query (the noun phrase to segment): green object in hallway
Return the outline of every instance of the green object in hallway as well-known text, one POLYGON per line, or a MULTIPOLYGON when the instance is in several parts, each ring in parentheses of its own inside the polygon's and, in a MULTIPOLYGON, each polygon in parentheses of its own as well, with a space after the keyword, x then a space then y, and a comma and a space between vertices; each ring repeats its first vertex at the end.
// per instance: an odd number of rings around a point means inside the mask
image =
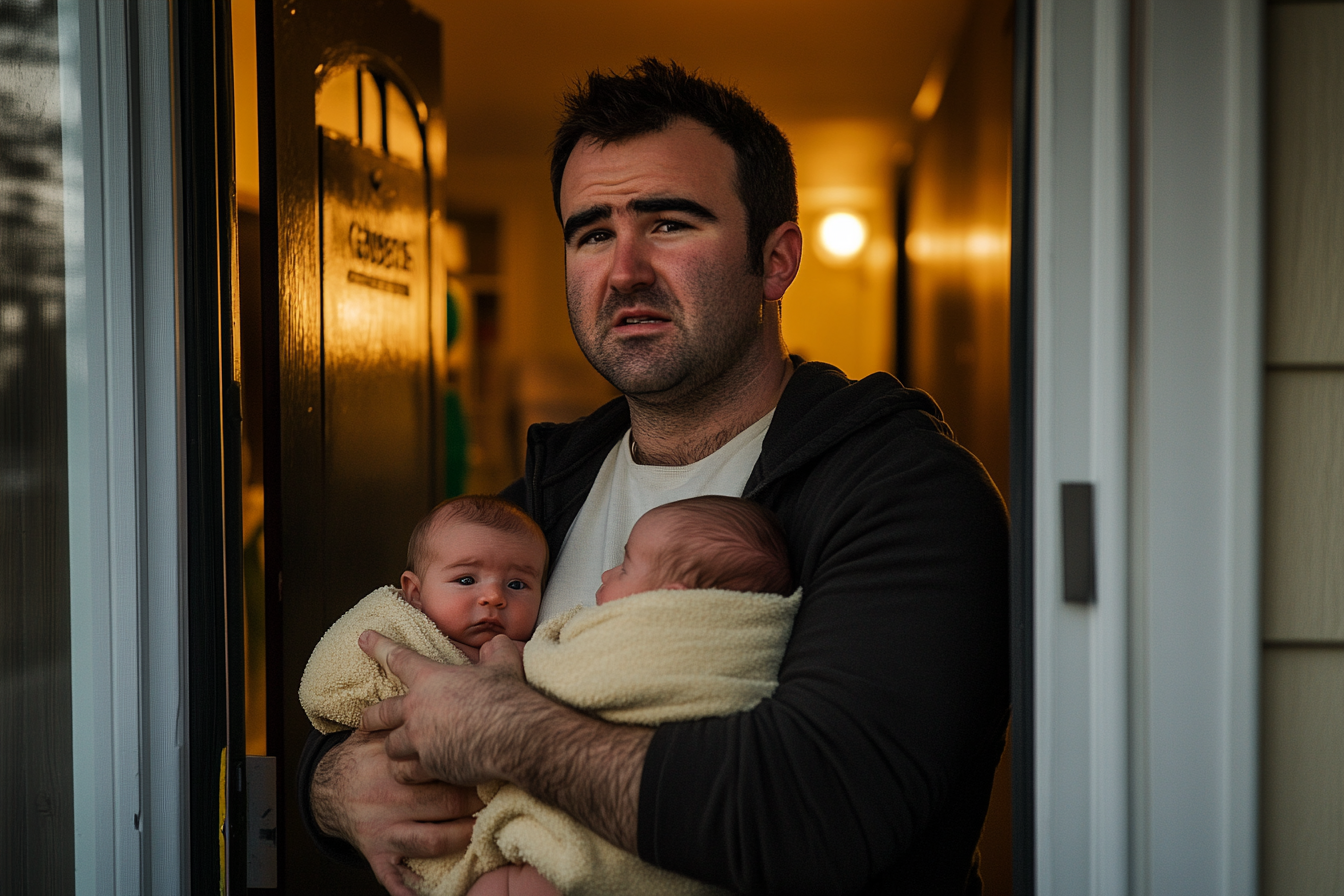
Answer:
POLYGON ((465 416, 460 398, 456 390, 448 390, 443 397, 443 414, 445 459, 444 498, 453 497, 465 493, 468 466, 467 457, 467 430, 465 416))
POLYGON ((460 322, 457 299, 450 288, 445 295, 446 302, 445 327, 445 348, 451 348, 455 341, 459 332, 460 322))

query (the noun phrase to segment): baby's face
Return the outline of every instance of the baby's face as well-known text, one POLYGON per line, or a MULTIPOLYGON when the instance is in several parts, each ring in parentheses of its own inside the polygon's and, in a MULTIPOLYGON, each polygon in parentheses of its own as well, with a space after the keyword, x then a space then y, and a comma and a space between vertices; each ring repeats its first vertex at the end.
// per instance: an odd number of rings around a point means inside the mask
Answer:
POLYGON ((433 558, 419 576, 409 570, 402 575, 402 589, 407 601, 424 612, 447 637, 477 648, 501 633, 520 642, 530 637, 537 619, 547 547, 532 535, 510 533, 474 523, 451 521, 440 526, 431 539, 433 558))
POLYGON ((596 593, 596 603, 600 605, 641 592, 664 588, 681 589, 681 585, 660 581, 654 564, 660 551, 670 544, 675 531, 675 519, 672 513, 660 513, 655 509, 641 517, 634 526, 627 541, 622 562, 602 574, 602 583, 596 593))

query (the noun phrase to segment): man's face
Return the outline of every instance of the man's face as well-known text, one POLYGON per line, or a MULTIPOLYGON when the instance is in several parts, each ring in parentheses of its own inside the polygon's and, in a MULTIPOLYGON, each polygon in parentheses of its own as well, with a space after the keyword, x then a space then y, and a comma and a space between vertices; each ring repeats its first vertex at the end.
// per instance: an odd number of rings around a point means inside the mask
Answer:
POLYGON ((449 521, 438 526, 431 539, 432 559, 427 562, 421 576, 407 570, 402 577, 402 588, 406 601, 424 612, 446 636, 476 648, 502 633, 519 642, 529 638, 536 623, 541 595, 541 578, 546 556, 546 544, 533 535, 508 532, 474 523, 449 521))
POLYGON ((742 358, 762 330, 763 279, 749 272, 746 212, 734 188, 736 165, 732 150, 703 125, 682 119, 667 129, 603 147, 585 138, 568 159, 561 187, 561 211, 565 227, 568 310, 573 331, 590 363, 621 392, 650 399, 684 395, 720 376, 742 358))

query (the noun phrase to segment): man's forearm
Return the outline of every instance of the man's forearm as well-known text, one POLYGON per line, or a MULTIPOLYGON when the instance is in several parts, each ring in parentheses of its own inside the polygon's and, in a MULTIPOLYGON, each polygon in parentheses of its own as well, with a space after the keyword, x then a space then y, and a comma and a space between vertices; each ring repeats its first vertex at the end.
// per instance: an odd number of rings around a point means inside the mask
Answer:
POLYGON ((349 762, 343 763, 339 744, 325 754, 315 767, 309 791, 312 819, 321 833, 327 836, 349 841, 351 836, 345 829, 343 816, 340 809, 339 784, 343 770, 348 774, 349 762))
POLYGON ((386 734, 386 754, 392 764, 394 777, 403 780, 430 778, 468 784, 503 779, 564 810, 614 844, 634 853, 637 847, 639 790, 644 760, 653 735, 653 729, 605 723, 557 703, 531 688, 523 677, 522 657, 515 646, 501 637, 482 646, 480 663, 468 666, 444 666, 373 632, 363 633, 360 646, 403 682, 408 692, 365 709, 362 727, 386 734))
POLYGON ((654 730, 646 727, 618 725, 595 719, 555 703, 538 694, 517 710, 500 754, 504 777, 535 797, 558 806, 615 845, 633 853, 637 852, 638 801, 643 764, 654 730))

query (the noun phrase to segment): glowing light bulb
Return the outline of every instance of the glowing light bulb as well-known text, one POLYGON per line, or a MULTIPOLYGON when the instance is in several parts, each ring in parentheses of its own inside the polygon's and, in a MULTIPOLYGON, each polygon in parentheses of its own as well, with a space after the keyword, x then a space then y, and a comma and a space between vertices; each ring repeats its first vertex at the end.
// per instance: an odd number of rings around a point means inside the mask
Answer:
POLYGON ((863 219, 853 213, 845 212, 832 212, 822 220, 819 233, 822 246, 826 252, 838 259, 845 260, 851 259, 862 250, 867 241, 868 229, 863 219))

